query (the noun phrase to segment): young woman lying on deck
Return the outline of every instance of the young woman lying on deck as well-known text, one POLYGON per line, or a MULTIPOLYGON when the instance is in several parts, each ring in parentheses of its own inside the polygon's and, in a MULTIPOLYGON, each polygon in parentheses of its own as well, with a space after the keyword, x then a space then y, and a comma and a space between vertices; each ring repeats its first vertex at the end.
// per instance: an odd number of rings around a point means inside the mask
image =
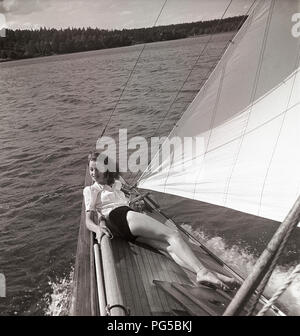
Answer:
POLYGON ((212 285, 221 289, 227 290, 236 284, 235 280, 226 276, 208 271, 197 258, 188 244, 182 237, 179 232, 142 213, 137 212, 129 207, 129 203, 121 189, 122 184, 119 180, 118 168, 101 173, 100 164, 101 158, 106 166, 109 166, 108 158, 103 156, 96 152, 92 152, 88 158, 89 173, 94 183, 90 186, 85 187, 83 191, 86 211, 86 225, 88 229, 96 233, 97 237, 101 235, 102 229, 93 220, 94 216, 93 212, 97 211, 98 215, 103 216, 108 219, 107 224, 108 229, 116 236, 131 242, 137 241, 148 245, 159 250, 164 250, 172 257, 175 262, 181 266, 189 269, 197 274, 196 281, 201 284, 212 285))

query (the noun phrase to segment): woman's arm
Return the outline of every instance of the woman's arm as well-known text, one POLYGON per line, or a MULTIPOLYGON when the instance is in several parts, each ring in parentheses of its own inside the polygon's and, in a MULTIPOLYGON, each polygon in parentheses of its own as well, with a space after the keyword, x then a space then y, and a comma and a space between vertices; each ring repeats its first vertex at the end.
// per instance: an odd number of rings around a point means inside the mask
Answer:
POLYGON ((96 215, 94 210, 91 210, 86 212, 86 226, 90 231, 95 232, 97 236, 99 235, 101 230, 100 231, 100 226, 95 223, 94 219, 96 215))
POLYGON ((85 217, 85 224, 88 230, 89 230, 96 233, 96 238, 99 242, 101 236, 104 231, 103 230, 99 225, 95 223, 94 219, 96 216, 96 215, 95 211, 91 210, 92 211, 87 211, 85 217))
POLYGON ((100 234, 100 226, 95 222, 96 214, 95 212, 97 199, 99 192, 99 191, 94 188, 88 187, 86 187, 83 192, 85 204, 86 212, 86 226, 90 231, 95 232, 97 236, 100 234))

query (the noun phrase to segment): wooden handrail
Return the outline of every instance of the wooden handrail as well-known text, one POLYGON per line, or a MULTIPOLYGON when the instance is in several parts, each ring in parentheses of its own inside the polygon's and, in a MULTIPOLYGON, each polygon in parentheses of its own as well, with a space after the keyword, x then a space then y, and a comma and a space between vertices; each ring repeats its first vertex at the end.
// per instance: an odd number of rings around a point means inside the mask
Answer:
MULTIPOLYGON (((125 316, 126 314, 123 297, 118 279, 116 267, 114 259, 112 247, 111 240, 107 235, 103 235, 101 239, 100 246, 102 258, 103 271, 105 287, 106 301, 106 311, 107 315, 114 316, 125 316)), ((103 219, 99 222, 102 227, 106 225, 105 221, 103 219)))
POLYGON ((105 288, 103 271, 101 255, 100 249, 98 244, 94 244, 94 251, 96 278, 97 283, 98 299, 99 308, 100 316, 105 316, 106 314, 106 308, 107 304, 106 301, 105 288))

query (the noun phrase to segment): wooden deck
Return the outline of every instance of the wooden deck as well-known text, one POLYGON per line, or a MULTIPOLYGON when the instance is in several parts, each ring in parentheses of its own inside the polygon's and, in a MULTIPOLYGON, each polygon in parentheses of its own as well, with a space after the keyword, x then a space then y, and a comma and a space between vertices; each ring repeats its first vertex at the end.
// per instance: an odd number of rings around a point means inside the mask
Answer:
MULTIPOLYGON (((174 261, 157 251, 145 246, 129 243, 119 239, 113 239, 112 244, 114 259, 125 305, 133 316, 178 315, 179 311, 181 315, 214 316, 218 316, 223 314, 234 295, 235 291, 226 292, 195 284, 195 274, 178 266, 174 261)), ((212 270, 218 271, 228 276, 228 272, 223 269, 204 252, 200 250, 197 254, 205 266, 212 270)), ((275 315, 272 312, 268 315, 275 315)), ((262 307, 260 303, 258 309, 262 307)))
POLYGON ((174 281, 182 283, 189 282, 188 278, 177 265, 158 252, 146 247, 141 246, 116 239, 112 242, 113 247, 115 262, 119 276, 120 283, 124 294, 124 300, 127 307, 129 307, 132 315, 172 315, 172 310, 180 310, 181 308, 174 299, 159 289, 153 282, 155 280, 168 281, 166 282, 174 281))
MULTIPOLYGON (((178 266, 171 258, 147 246, 140 244, 134 244, 114 237, 111 242, 111 246, 118 283, 123 299, 124 304, 129 310, 132 316, 194 315, 205 316, 222 315, 235 293, 234 291, 227 293, 204 286, 194 284, 195 274, 178 266)), ((97 289, 93 251, 94 237, 86 228, 84 206, 83 204, 80 225, 73 288, 73 295, 70 315, 80 316, 85 315, 99 315, 97 289)), ((205 266, 209 269, 226 275, 230 275, 224 267, 199 246, 193 246, 193 250, 205 266)), ((87 172, 85 184, 90 184, 90 178, 87 172)), ((268 315, 276 315, 271 310, 268 315)))

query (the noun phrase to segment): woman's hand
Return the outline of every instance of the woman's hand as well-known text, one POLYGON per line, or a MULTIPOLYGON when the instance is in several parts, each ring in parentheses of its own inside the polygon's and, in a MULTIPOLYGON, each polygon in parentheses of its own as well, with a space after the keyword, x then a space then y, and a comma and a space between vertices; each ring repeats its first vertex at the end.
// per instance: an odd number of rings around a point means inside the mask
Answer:
POLYGON ((97 241, 99 242, 97 243, 100 243, 102 235, 106 235, 107 236, 111 239, 113 238, 113 236, 109 229, 105 226, 98 226, 96 232, 95 231, 97 241))
POLYGON ((95 232, 97 241, 99 242, 97 243, 100 243, 103 232, 101 228, 100 227, 99 225, 97 228, 97 231, 95 232))
POLYGON ((145 202, 141 199, 139 200, 138 200, 134 202, 133 203, 129 202, 129 206, 134 210, 138 212, 143 212, 144 209, 145 211, 145 202))

